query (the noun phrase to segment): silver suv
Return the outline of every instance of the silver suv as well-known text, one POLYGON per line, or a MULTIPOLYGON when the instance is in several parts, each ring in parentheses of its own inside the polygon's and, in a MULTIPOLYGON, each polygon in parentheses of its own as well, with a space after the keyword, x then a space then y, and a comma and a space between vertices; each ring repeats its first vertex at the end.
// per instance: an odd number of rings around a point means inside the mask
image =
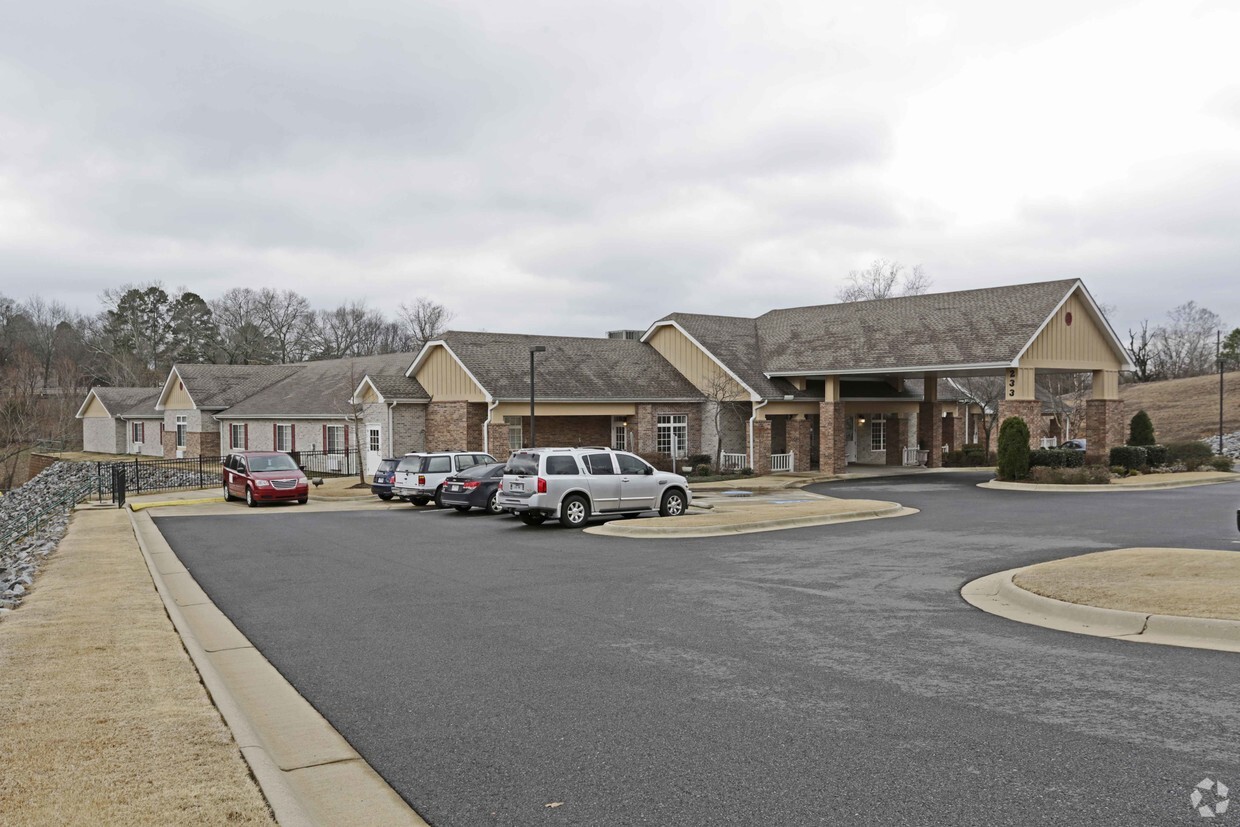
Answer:
POLYGON ((509 457, 498 495, 498 506, 514 513, 528 525, 538 525, 555 516, 565 527, 581 527, 591 516, 632 515, 656 509, 663 516, 681 516, 692 502, 687 480, 683 476, 658 471, 634 454, 602 448, 541 448, 520 450, 509 457))
POLYGON ((429 453, 410 453, 401 458, 394 473, 392 492, 395 496, 411 502, 416 506, 424 506, 433 499, 437 507, 443 507, 440 497, 443 483, 450 475, 480 464, 497 462, 492 456, 484 453, 446 451, 429 453))

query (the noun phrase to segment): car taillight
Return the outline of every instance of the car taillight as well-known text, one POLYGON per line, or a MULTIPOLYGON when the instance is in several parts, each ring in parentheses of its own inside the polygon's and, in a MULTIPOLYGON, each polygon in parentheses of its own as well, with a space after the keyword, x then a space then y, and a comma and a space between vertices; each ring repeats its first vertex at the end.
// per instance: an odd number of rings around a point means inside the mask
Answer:
POLYGON ((468 490, 472 490, 477 488, 481 484, 477 481, 467 481, 463 483, 464 489, 468 490))
POLYGON ((503 484, 502 479, 501 479, 498 484, 497 489, 498 491, 502 492, 503 490, 503 484))
POLYGON ((421 485, 425 485, 426 481, 426 477, 423 475, 419 475, 418 480, 418 484, 421 485))
POLYGON ((542 494, 547 493, 547 484, 546 480, 541 477, 537 479, 537 493, 542 494))

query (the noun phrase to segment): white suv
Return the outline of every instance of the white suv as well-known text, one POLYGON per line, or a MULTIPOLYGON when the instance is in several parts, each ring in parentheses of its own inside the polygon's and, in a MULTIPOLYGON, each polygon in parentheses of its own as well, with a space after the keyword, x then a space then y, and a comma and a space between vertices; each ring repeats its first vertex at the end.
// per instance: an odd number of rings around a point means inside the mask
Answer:
POLYGON ((519 450, 509 458, 498 494, 498 506, 514 513, 528 525, 538 525, 555 516, 566 527, 581 527, 591 516, 632 515, 657 509, 662 516, 680 516, 686 512, 692 500, 686 477, 658 471, 634 454, 602 448, 541 448, 519 450))
POLYGON ((443 482, 449 476, 476 465, 497 462, 492 456, 484 453, 446 451, 427 453, 410 453, 401 458, 395 470, 392 492, 396 496, 412 502, 415 506, 424 506, 433 499, 437 507, 443 507, 440 497, 443 482))

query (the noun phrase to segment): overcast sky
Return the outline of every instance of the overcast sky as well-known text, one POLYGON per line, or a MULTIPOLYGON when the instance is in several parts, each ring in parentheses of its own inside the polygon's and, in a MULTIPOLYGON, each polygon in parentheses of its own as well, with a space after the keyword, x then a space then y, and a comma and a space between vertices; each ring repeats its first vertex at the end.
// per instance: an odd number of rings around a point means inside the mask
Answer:
POLYGON ((322 307, 361 297, 380 309, 425 294, 456 311, 455 328, 585 335, 646 324, 673 310, 753 316, 774 307, 831 302, 847 273, 879 256, 924 266, 938 291, 1080 276, 1101 302, 1114 306, 1117 330, 1192 298, 1240 326, 1240 6, 1228 0, 979 2, 778 2, 552 0, 420 2, 41 0, 7 4, 0 27, 0 292, 19 299, 37 292, 92 311, 104 288, 155 279, 213 297, 234 286, 294 288, 322 307))

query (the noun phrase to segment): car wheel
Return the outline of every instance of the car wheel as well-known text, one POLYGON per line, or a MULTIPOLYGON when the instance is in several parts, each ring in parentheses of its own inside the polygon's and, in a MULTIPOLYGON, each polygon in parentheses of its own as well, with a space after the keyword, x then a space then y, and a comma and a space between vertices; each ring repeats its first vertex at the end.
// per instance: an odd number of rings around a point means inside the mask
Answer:
POLYGON ((471 507, 467 505, 455 505, 454 508, 459 512, 464 513, 470 511, 471 507))
POLYGON ((226 502, 230 502, 234 500, 234 498, 231 494, 226 483, 223 488, 223 495, 226 502))
POLYGON ((521 512, 518 516, 524 524, 531 526, 535 526, 543 524, 547 520, 547 515, 539 513, 525 512, 521 512))
POLYGON ((434 497, 434 501, 436 508, 445 508, 441 498, 442 488, 437 488, 434 497))
POLYGON ((665 493, 662 499, 660 510, 660 515, 664 517, 682 516, 686 510, 685 497, 679 490, 670 490, 665 493))
POLYGON ((425 497, 412 497, 408 499, 413 505, 418 507, 425 506, 429 502, 429 498, 425 497))
POLYGON ((498 495, 497 492, 491 495, 487 502, 486 511, 491 514, 501 514, 503 511, 498 502, 498 495))
POLYGON ((389 501, 393 499, 393 495, 389 493, 390 494, 378 494, 379 499, 383 501, 389 501))
POLYGON ((247 486, 245 496, 246 505, 252 508, 257 507, 258 503, 256 499, 254 498, 252 489, 247 486))
POLYGON ((298 503, 301 505, 304 505, 308 503, 308 497, 303 497, 298 499, 298 503))
POLYGON ((589 516, 589 505, 583 496, 570 496, 563 501, 560 511, 561 515, 559 519, 562 525, 569 528, 576 528, 585 524, 589 516))

